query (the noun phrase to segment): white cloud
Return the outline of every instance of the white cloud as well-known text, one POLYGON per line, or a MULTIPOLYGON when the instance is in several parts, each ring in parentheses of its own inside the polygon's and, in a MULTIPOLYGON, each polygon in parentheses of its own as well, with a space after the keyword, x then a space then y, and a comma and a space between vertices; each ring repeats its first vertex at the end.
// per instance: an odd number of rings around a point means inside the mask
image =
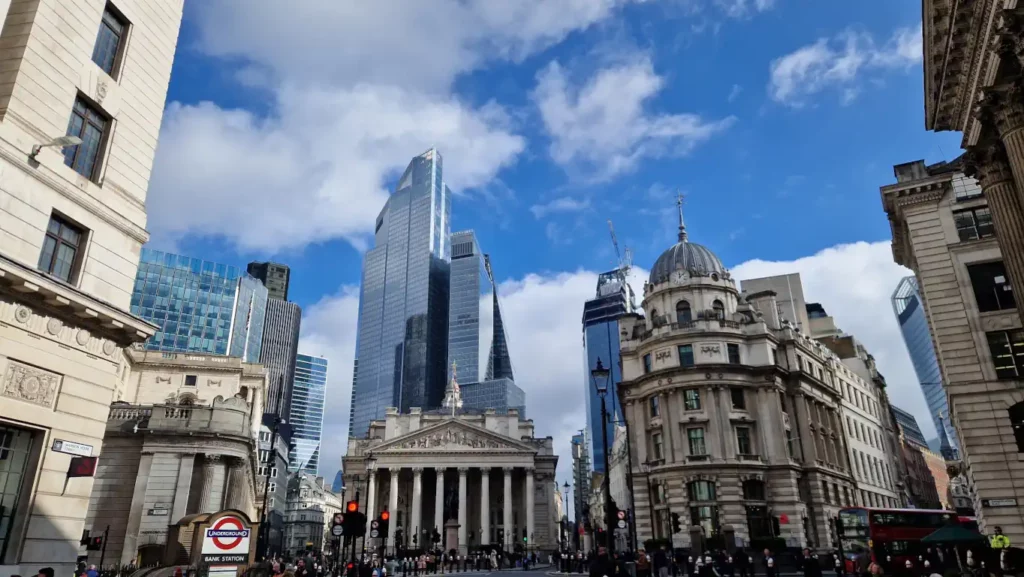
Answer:
POLYGON ((209 103, 190 105, 171 103, 164 121, 148 199, 151 229, 159 242, 171 242, 185 235, 217 235, 241 249, 271 253, 335 238, 345 238, 361 249, 386 196, 385 183, 415 155, 434 145, 449 159, 445 176, 454 189, 480 189, 485 195, 503 168, 513 164, 526 146, 500 105, 492 102, 478 107, 455 98, 451 85, 459 75, 498 60, 517 62, 611 16, 625 0, 566 0, 538 4, 524 0, 439 0, 435 2, 338 2, 334 0, 295 0, 283 11, 278 0, 203 0, 189 14, 198 31, 198 49, 237 67, 236 78, 252 97, 268 103, 265 114, 225 108, 209 103))
POLYGON ((364 85, 350 90, 283 90, 278 93, 279 116, 262 119, 245 110, 225 110, 209 102, 187 107, 173 102, 167 110, 154 170, 149 206, 151 230, 163 239, 192 234, 220 234, 243 249, 273 252, 342 236, 359 245, 372 230, 373 222, 387 196, 383 178, 405 167, 411 158, 434 145, 452 162, 446 163, 445 179, 456 189, 485 186, 504 167, 512 164, 525 145, 523 138, 511 132, 502 109, 493 103, 474 110, 451 97, 437 97, 396 88, 364 85))
POLYGON ((891 306, 890 297, 898 282, 913 272, 893 262, 890 242, 882 241, 873 243, 860 242, 828 248, 813 255, 790 261, 751 260, 732 268, 733 277, 742 279, 753 278, 797 272, 801 274, 805 297, 808 301, 820 303, 843 331, 856 337, 875 358, 880 371, 885 375, 891 402, 915 415, 927 437, 934 437, 936 433, 891 306))
POLYGON ((579 212, 586 210, 590 208, 590 203, 589 199, 584 199, 580 200, 569 197, 561 197, 544 204, 538 204, 531 206, 530 210, 537 219, 543 218, 547 215, 556 213, 579 212))
POLYGON ((351 396, 359 295, 358 287, 343 285, 336 294, 324 297, 317 303, 303 311, 299 352, 309 355, 325 357, 328 361, 328 377, 321 443, 319 473, 331 483, 341 464, 341 457, 347 445, 349 414, 351 396))
POLYGON ((682 156, 733 124, 736 117, 729 117, 719 120, 706 120, 694 113, 660 114, 647 111, 648 103, 664 88, 664 79, 656 74, 649 58, 640 58, 624 64, 616 64, 598 71, 581 86, 573 86, 559 62, 552 62, 537 75, 538 84, 532 96, 539 109, 544 125, 552 141, 548 151, 554 161, 568 169, 582 173, 587 179, 604 180, 635 169, 640 159, 650 157, 682 156))
POLYGON ((742 86, 738 84, 734 84, 731 89, 727 99, 728 102, 734 102, 742 92, 742 86))
POLYGON ((847 29, 831 39, 823 38, 772 61, 770 68, 769 96, 775 101, 793 107, 800 107, 806 104, 808 97, 830 88, 839 88, 844 104, 853 100, 859 89, 857 81, 865 72, 907 68, 920 62, 922 58, 922 31, 919 27, 898 29, 884 45, 879 46, 870 34, 847 29))
POLYGON ((715 4, 729 16, 735 18, 741 18, 749 16, 755 13, 767 11, 774 7, 775 0, 715 0, 715 4))

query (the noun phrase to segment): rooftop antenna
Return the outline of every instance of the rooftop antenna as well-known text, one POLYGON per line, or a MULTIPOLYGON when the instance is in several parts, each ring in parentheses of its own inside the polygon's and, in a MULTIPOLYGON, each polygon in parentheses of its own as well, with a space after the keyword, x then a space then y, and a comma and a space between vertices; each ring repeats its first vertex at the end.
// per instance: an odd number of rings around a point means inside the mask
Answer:
POLYGON ((684 194, 680 191, 677 190, 677 197, 676 202, 678 210, 679 224, 679 229, 678 236, 679 242, 686 242, 688 237, 685 226, 683 212, 684 194))

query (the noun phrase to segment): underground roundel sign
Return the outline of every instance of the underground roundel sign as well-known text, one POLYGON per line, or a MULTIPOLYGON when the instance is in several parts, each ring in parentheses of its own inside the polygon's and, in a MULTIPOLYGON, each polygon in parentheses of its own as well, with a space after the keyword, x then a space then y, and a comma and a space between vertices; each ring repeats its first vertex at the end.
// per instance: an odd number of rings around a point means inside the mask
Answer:
POLYGON ((202 547, 202 556, 204 561, 211 564, 247 564, 249 555, 251 531, 248 522, 234 515, 227 515, 215 520, 205 531, 202 547))

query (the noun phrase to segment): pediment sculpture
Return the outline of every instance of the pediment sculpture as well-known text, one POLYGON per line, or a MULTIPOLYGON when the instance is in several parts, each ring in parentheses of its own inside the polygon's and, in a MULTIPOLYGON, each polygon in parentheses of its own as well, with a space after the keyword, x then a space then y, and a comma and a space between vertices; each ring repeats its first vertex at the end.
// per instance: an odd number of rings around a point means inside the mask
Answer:
POLYGON ((438 430, 418 437, 412 438, 391 447, 391 449, 453 449, 457 448, 464 449, 501 449, 514 448, 511 444, 507 444, 475 432, 455 427, 449 427, 442 430, 438 430))

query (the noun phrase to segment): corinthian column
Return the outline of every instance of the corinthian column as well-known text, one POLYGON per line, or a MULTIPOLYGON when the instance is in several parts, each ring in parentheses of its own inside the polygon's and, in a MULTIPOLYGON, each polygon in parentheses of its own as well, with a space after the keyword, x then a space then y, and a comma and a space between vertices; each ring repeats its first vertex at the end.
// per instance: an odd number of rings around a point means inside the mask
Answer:
POLYGON ((969 149, 966 161, 967 167, 966 173, 978 179, 988 203, 996 233, 996 238, 1002 254, 1003 262, 1016 298, 1016 304, 1019 313, 1024 320, 1024 211, 1013 171, 1002 142, 997 141, 990 135, 986 135, 984 140, 969 149))
POLYGON ((418 534, 421 526, 422 494, 422 477, 423 467, 415 467, 413 470, 413 488, 412 507, 410 525, 414 534, 418 534))
POLYGON ((512 527, 512 479, 513 467, 506 467, 503 469, 504 475, 504 484, 503 521, 504 537, 501 544, 503 550, 507 549, 512 537, 511 535, 512 527))
POLYGON ((527 544, 531 547, 535 548, 534 537, 534 530, 535 518, 534 513, 535 503, 534 468, 528 467, 525 472, 526 474, 526 485, 525 489, 526 495, 526 534, 528 539, 527 544))
POLYGON ((481 469, 481 490, 480 513, 480 527, 481 531, 480 540, 480 545, 488 545, 490 534, 490 507, 489 484, 489 477, 490 469, 485 467, 481 469))
POLYGON ((246 496, 248 485, 242 459, 232 457, 227 459, 227 479, 225 491, 226 493, 225 508, 240 510, 249 513, 249 508, 246 502, 246 496))
POLYGON ((443 536, 445 519, 444 518, 444 478, 445 468, 440 467, 436 469, 435 511, 434 520, 435 528, 439 534, 443 536))
POLYGON ((221 460, 220 455, 206 455, 203 465, 203 480, 200 504, 200 513, 210 513, 219 511, 222 504, 222 493, 216 494, 214 490, 217 484, 218 470, 221 460))
POLYGON ((366 528, 367 534, 369 533, 371 520, 375 518, 376 496, 376 469, 370 468, 368 471, 367 494, 368 492, 366 510, 367 520, 367 524, 366 528))
POLYGON ((467 474, 468 470, 465 466, 458 469, 459 477, 458 496, 459 500, 458 519, 459 524, 458 535, 459 545, 458 550, 460 555, 464 555, 468 553, 467 540, 467 511, 468 507, 467 490, 467 474))
MULTIPOLYGON (((390 470, 390 482, 389 505, 388 512, 392 515, 398 510, 398 499, 400 468, 394 468, 390 470)), ((386 539, 386 546, 390 548, 394 546, 394 531, 390 531, 386 539)))

